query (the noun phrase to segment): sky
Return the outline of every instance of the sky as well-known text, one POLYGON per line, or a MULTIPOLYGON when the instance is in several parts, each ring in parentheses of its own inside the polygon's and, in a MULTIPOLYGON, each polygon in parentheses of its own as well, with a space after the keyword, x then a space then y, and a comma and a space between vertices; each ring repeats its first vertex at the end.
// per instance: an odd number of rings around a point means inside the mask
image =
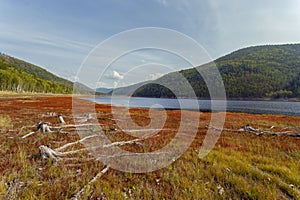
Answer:
MULTIPOLYGON (((212 60, 238 49, 250 46, 268 44, 300 43, 300 0, 294 0, 163 0, 71 0, 53 0, 49 1, 31 0, 0 0, 0 52, 19 58, 40 66, 58 75, 73 81, 80 81, 92 87, 115 87, 127 85, 146 80, 157 78, 168 72, 189 68, 193 66, 180 56, 166 50, 145 48, 125 53, 108 66, 97 59, 94 67, 101 68, 97 81, 89 82, 85 79, 80 80, 79 75, 92 54, 98 47, 115 38, 127 31, 149 27, 162 28, 175 31, 197 42, 203 49, 207 58, 212 60)), ((150 38, 152 32, 147 36, 139 35, 129 40, 115 40, 108 48, 118 48, 126 43, 137 43, 150 38)), ((167 41, 171 44, 168 37, 162 38, 154 34, 151 41, 164 43, 167 41)), ((110 50, 100 52, 102 57, 109 56, 110 50)), ((193 51, 182 42, 181 46, 187 50, 193 51)), ((173 43, 180 43, 181 39, 173 39, 173 43)))

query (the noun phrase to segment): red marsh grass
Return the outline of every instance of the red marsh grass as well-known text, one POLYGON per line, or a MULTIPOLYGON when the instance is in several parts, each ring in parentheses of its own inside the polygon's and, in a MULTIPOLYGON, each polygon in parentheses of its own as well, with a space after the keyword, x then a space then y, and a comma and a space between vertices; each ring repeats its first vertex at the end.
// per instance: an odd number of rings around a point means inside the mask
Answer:
MULTIPOLYGON (((300 139, 286 136, 258 135, 245 132, 223 131, 215 147, 207 156, 201 159, 197 156, 207 130, 211 113, 201 113, 199 127, 185 127, 187 135, 193 128, 197 128, 197 135, 187 151, 181 157, 168 167, 150 173, 136 174, 121 172, 111 169, 91 185, 85 188, 82 199, 186 199, 300 199, 300 139)), ((91 180, 104 166, 100 163, 95 161, 70 161, 62 165, 49 160, 42 160, 38 154, 40 145, 51 145, 52 149, 80 139, 76 134, 64 135, 57 133, 39 133, 22 140, 21 136, 32 129, 27 129, 19 135, 21 127, 35 124, 41 120, 48 121, 55 125, 59 123, 56 118, 43 118, 42 115, 50 112, 61 113, 66 116, 72 116, 72 96, 10 96, 6 98, 4 94, 0 99, 0 199, 6 198, 19 199, 69 199, 91 180)), ((275 115, 258 115, 242 113, 226 113, 225 128, 235 130, 247 124, 259 129, 269 129, 274 125, 273 131, 300 131, 300 118, 275 115)), ((178 128, 182 112, 178 110, 168 110, 166 122, 163 131, 159 132, 159 137, 143 140, 143 146, 125 145, 124 149, 137 152, 154 151, 168 144, 174 137, 178 128)), ((113 121, 102 118, 98 120, 104 127, 104 132, 111 140, 116 141, 132 139, 133 137, 121 131, 112 132, 113 121)), ((149 109, 130 109, 131 119, 141 126, 145 126, 150 123, 149 109)), ((112 119, 111 106, 105 105, 96 105, 95 110, 112 119)), ((197 116, 195 112, 183 111, 188 113, 190 118, 197 116)), ((86 158, 88 153, 84 152, 76 156, 86 158)), ((94 104, 85 100, 80 100, 84 104, 94 104)), ((66 118, 66 123, 73 123, 72 119, 66 118)), ((80 144, 73 148, 84 147, 80 144)))

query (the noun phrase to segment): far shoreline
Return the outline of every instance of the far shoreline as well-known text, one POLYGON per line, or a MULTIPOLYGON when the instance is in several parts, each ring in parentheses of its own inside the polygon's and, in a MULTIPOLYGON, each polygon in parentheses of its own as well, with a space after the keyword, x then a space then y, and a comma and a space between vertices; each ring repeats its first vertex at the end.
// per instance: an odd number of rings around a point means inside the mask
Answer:
MULTIPOLYGON (((300 116, 299 110, 299 106, 298 101, 277 101, 269 100, 271 101, 261 100, 235 100, 227 99, 226 106, 226 110, 223 109, 223 107, 218 107, 219 102, 216 102, 216 106, 212 111, 210 106, 209 99, 199 99, 199 109, 195 107, 183 106, 184 107, 178 106, 178 102, 176 103, 168 103, 168 100, 173 101, 176 99, 160 98, 156 98, 157 100, 152 101, 151 98, 145 97, 133 97, 131 104, 129 106, 123 99, 128 98, 125 96, 114 96, 115 100, 116 100, 112 106, 120 107, 139 108, 144 108, 149 109, 149 108, 161 110, 161 109, 168 110, 181 110, 201 112, 225 112, 246 113, 250 114, 271 115, 294 116, 300 116), (163 108, 152 108, 151 105, 155 104, 155 102, 163 106, 163 108)), ((110 105, 111 101, 109 96, 95 96, 93 97, 86 97, 82 98, 82 99, 91 101, 99 105, 110 105)), ((186 98, 181 98, 184 100, 189 100, 186 98)))
MULTIPOLYGON (((269 98, 265 97, 261 98, 241 98, 235 97, 237 98, 226 98, 226 100, 237 101, 266 101, 283 102, 300 102, 300 98, 269 98)), ((136 96, 118 95, 113 95, 115 97, 121 97, 119 98, 125 97, 123 98, 128 97, 145 98, 151 98, 168 99, 175 99, 177 98, 163 97, 154 97, 136 96)), ((97 98, 98 97, 108 97, 113 96, 110 94, 100 94, 102 95, 94 94, 96 95, 91 95, 97 98)), ((198 97, 197 100, 211 100, 210 98, 206 98, 198 97)), ((180 97, 176 99, 192 99, 194 98, 184 97, 180 97)), ((218 99, 218 98, 213 99, 216 100, 223 100, 222 98, 218 99)))
MULTIPOLYGON (((94 98, 103 97, 109 97, 113 95, 109 94, 104 94, 106 93, 100 94, 81 94, 65 93, 67 94, 61 93, 40 93, 22 92, 4 91, 0 91, 0 98, 5 97, 36 97, 57 96, 66 96, 68 97, 73 96, 91 98, 96 97, 94 98)), ((237 97, 233 98, 226 98, 226 100, 235 101, 260 101, 279 102, 300 102, 300 98, 270 98, 266 97, 258 98, 242 98, 237 97)), ((118 95, 114 95, 114 97, 121 97, 119 98, 126 97, 132 97, 134 96, 118 95)), ((197 100, 211 100, 210 98, 206 98, 198 97, 197 100)), ((177 98, 164 97, 160 97, 158 98, 160 99, 175 99, 177 98)), ((144 97, 135 96, 133 97, 140 98, 157 98, 159 97, 144 97)), ((180 97, 176 99, 192 99, 194 98, 184 97, 180 97)), ((221 98, 220 99, 216 98, 213 100, 225 100, 221 98)))

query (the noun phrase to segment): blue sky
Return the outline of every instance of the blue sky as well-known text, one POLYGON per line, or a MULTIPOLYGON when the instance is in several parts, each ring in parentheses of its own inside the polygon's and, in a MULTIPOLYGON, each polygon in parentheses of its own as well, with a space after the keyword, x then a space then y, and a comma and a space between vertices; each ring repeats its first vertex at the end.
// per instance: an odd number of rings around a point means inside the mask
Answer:
MULTIPOLYGON (((295 43, 300 43, 300 0, 248 0, 151 0, 101 0, 97 1, 61 0, 44 1, 34 0, 0 0, 0 52, 8 54, 41 66, 56 74, 72 80, 76 80, 78 69, 91 50, 100 43, 113 35, 131 29, 145 27, 161 27, 178 31, 196 40, 207 52, 213 59, 243 47, 262 44, 295 43)), ((95 85, 88 84, 92 87, 98 86, 111 87, 116 85, 117 81, 123 80, 123 85, 130 84, 148 79, 156 78, 169 71, 191 67, 190 65, 173 55, 164 52, 144 50, 123 57, 114 63, 102 80, 95 85), (133 67, 137 65, 136 60, 142 60, 144 64, 149 63, 157 63, 168 67, 159 71, 157 66, 150 70, 141 70, 137 76, 124 81, 124 77, 133 67)))

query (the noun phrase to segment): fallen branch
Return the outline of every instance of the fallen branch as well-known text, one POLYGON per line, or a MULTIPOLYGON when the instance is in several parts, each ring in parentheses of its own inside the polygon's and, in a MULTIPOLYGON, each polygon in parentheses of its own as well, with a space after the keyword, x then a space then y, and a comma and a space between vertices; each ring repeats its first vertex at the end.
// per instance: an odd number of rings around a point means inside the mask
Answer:
MULTIPOLYGON (((257 135, 268 134, 270 135, 283 136, 300 137, 300 133, 294 132, 292 131, 276 132, 264 130, 256 129, 252 127, 248 124, 246 126, 242 126, 242 127, 236 130, 236 129, 219 128, 217 127, 211 126, 207 126, 207 127, 218 131, 222 131, 239 132, 244 132, 253 133, 257 135)), ((275 128, 273 127, 269 128, 271 129, 275 128)))
POLYGON ((85 190, 85 189, 99 178, 109 170, 110 166, 107 166, 103 169, 92 179, 83 187, 76 193, 72 199, 73 200, 77 200, 85 190))
POLYGON ((124 120, 112 118, 104 117, 97 117, 98 120, 105 120, 118 121, 122 121, 124 120))
POLYGON ((35 126, 26 126, 22 127, 20 131, 19 130, 19 134, 21 133, 24 128, 29 128, 29 127, 31 128, 36 127, 37 130, 35 131, 30 132, 27 134, 23 136, 22 135, 22 139, 26 138, 40 131, 44 132, 42 133, 49 132, 53 132, 50 128, 49 124, 51 123, 45 122, 40 122, 35 126))
POLYGON ((77 129, 77 127, 95 126, 97 126, 102 125, 100 124, 73 124, 58 126, 50 126, 50 123, 48 122, 40 122, 36 125, 28 126, 23 126, 20 130, 18 134, 22 133, 22 131, 26 128, 35 128, 38 130, 27 133, 23 137, 22 135, 22 139, 26 138, 40 131, 41 131, 44 133, 48 132, 50 133, 55 132, 52 130, 56 130, 60 133, 65 135, 71 133, 67 131, 63 131, 63 128, 74 128, 76 129, 70 131, 93 131, 93 129, 89 128, 88 128, 77 129))
POLYGON ((53 127, 50 128, 57 129, 65 128, 69 128, 76 127, 74 128, 78 127, 91 126, 98 126, 102 124, 100 124, 96 123, 98 124, 91 123, 89 124, 72 124, 59 126, 53 127))
MULTIPOLYGON (((279 136, 287 136, 296 137, 300 137, 300 133, 298 133, 290 131, 279 132, 275 132, 264 130, 255 129, 250 126, 251 125, 245 125, 247 126, 243 126, 238 130, 243 130, 251 133, 255 133, 256 135, 267 134, 279 136)), ((286 128, 284 129, 280 129, 282 130, 286 130, 286 128)), ((272 128, 273 127, 269 128, 272 129, 272 128)))
MULTIPOLYGON (((144 154, 142 153, 126 153, 122 154, 118 154, 107 156, 109 155, 97 155, 97 158, 95 159, 101 160, 99 159, 104 160, 101 158, 110 159, 118 158, 122 157, 135 156, 144 156, 144 154)), ((156 155, 169 154, 174 155, 174 152, 148 152, 147 155, 149 156, 156 155)))
POLYGON ((263 134, 267 134, 279 136, 285 136, 296 137, 300 137, 300 133, 292 132, 293 131, 279 132, 274 132, 266 131, 262 131, 263 134))
POLYGON ((261 134, 263 132, 261 130, 257 129, 255 129, 248 124, 246 126, 242 126, 239 130, 241 131, 252 132, 257 134, 261 134))
POLYGON ((35 131, 31 132, 23 136, 22 139, 23 139, 32 135, 36 133, 38 131, 35 131))
POLYGON ((140 138, 132 140, 126 141, 112 142, 114 143, 107 144, 100 146, 86 147, 84 148, 71 151, 61 152, 63 149, 67 149, 66 148, 84 141, 95 137, 100 137, 100 135, 95 135, 97 134, 93 135, 87 136, 79 140, 74 142, 68 143, 62 146, 55 149, 54 150, 47 146, 43 145, 42 144, 39 148, 40 150, 40 154, 43 159, 46 159, 51 158, 55 161, 59 161, 63 159, 65 159, 66 160, 70 158, 61 158, 69 155, 74 154, 90 150, 93 150, 103 148, 108 148, 116 146, 121 146, 129 144, 141 144, 138 142, 146 139, 148 138, 140 138))
MULTIPOLYGON (((107 144, 100 146, 86 147, 81 149, 70 151, 65 152, 61 152, 61 155, 69 155, 78 153, 86 151, 99 149, 104 148, 108 148, 116 146, 121 146, 129 144, 141 144, 137 142, 145 139, 134 139, 136 140, 125 141, 115 142, 108 144, 107 144)), ((77 140, 76 142, 72 142, 75 144, 79 142, 77 140)), ((72 145, 74 144, 72 144, 70 144, 72 145)))
POLYGON ((55 149, 56 151, 60 151, 68 147, 79 143, 91 138, 99 136, 100 135, 98 135, 94 134, 96 135, 91 135, 83 138, 77 141, 70 143, 68 143, 60 147, 55 149))
POLYGON ((37 125, 33 125, 31 126, 25 126, 21 127, 20 132, 19 130, 18 134, 21 134, 23 130, 23 129, 28 128, 35 128, 36 126, 37 125))
MULTIPOLYGON (((212 126, 208 126, 208 128, 209 128, 220 131, 240 132, 244 132, 253 133, 257 135, 267 134, 271 135, 282 136, 299 137, 300 137, 300 133, 291 131, 277 132, 270 131, 266 130, 255 129, 248 124, 246 126, 242 126, 240 129, 236 130, 237 129, 232 129, 220 128, 212 126)), ((285 129, 287 128, 283 129, 281 130, 287 130, 285 129)), ((273 129, 274 127, 273 128, 271 127, 270 129, 273 129)))
POLYGON ((60 123, 62 124, 66 124, 66 123, 63 118, 62 114, 59 114, 57 115, 60 123))

